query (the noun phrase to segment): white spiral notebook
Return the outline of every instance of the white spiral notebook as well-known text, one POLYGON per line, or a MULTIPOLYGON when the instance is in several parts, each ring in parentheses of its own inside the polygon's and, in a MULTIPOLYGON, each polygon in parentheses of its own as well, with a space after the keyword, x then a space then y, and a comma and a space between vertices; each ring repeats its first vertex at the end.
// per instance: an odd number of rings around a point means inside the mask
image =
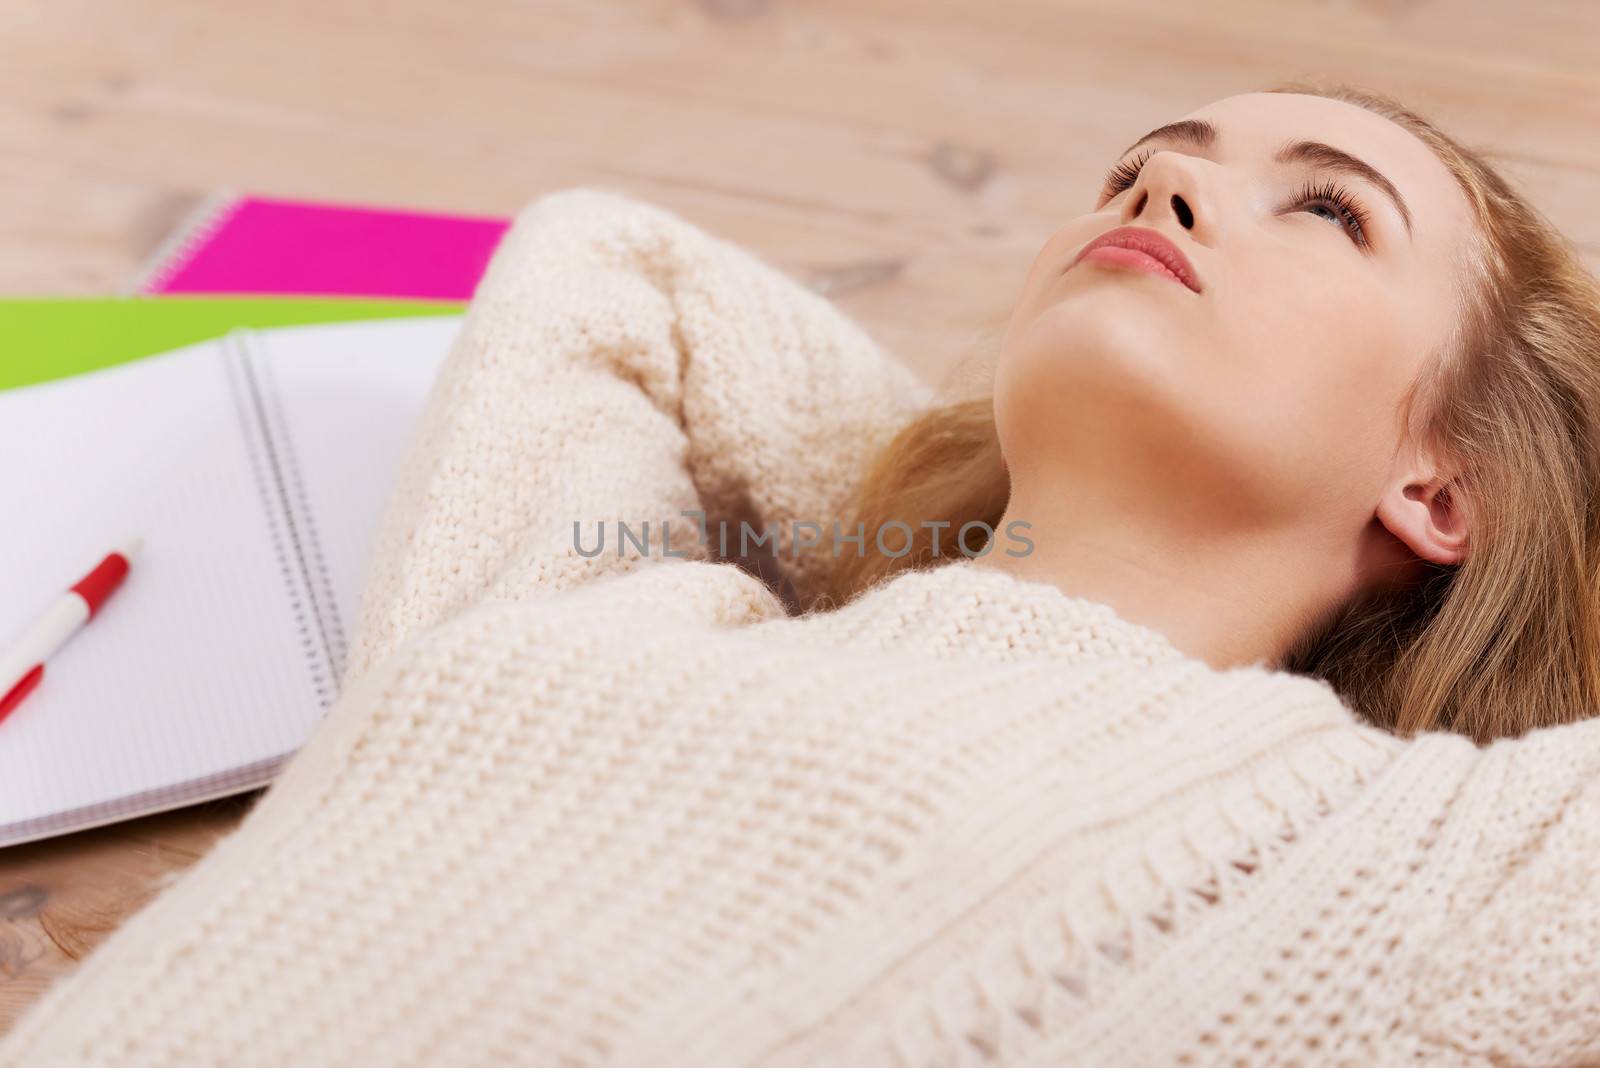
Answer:
POLYGON ((436 371, 460 326, 460 315, 250 330, 103 370, 0 393, 0 642, 5 642, 119 542, 140 535, 144 545, 124 583, 93 620, 47 662, 43 682, 0 723, 0 846, 21 843, 241 792, 266 784, 307 738, 336 697, 371 548, 400 461, 436 371))

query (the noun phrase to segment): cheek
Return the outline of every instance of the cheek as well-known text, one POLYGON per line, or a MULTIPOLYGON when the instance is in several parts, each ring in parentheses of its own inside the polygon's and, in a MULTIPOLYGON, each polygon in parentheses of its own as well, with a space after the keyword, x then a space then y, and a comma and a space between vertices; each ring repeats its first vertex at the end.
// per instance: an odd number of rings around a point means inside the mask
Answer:
POLYGON ((1279 281, 1262 283, 1276 288, 1256 316, 1232 316, 1228 349, 1249 356, 1236 365, 1248 380, 1235 382, 1241 414, 1257 425, 1262 440, 1274 440, 1300 469, 1337 480, 1343 475, 1365 484, 1387 461, 1395 443, 1397 402, 1409 381, 1407 370, 1413 363, 1408 319, 1399 310, 1399 301, 1372 285, 1317 286, 1279 281))

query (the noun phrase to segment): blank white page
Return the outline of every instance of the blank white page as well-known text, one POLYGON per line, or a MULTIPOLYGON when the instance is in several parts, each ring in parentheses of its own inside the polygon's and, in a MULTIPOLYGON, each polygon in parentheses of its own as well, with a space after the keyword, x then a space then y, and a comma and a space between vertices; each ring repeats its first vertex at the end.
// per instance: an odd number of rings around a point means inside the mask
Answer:
POLYGON ((246 332, 96 372, 0 393, 0 642, 4 642, 120 542, 139 534, 144 545, 125 582, 94 619, 46 663, 44 680, 0 725, 0 845, 22 842, 239 792, 266 783, 306 739, 335 697, 346 625, 353 621, 370 550, 393 477, 433 376, 460 322, 454 316, 246 332))
POLYGON ((279 400, 267 412, 276 439, 289 442, 285 454, 286 475, 303 489, 289 501, 292 521, 313 526, 304 540, 319 545, 331 589, 322 593, 314 576, 310 599, 324 612, 335 680, 343 677, 347 642, 356 619, 366 568, 394 479, 438 366, 459 331, 461 316, 304 326, 241 334, 264 381, 265 393, 279 400), (321 606, 331 600, 331 612, 321 606))

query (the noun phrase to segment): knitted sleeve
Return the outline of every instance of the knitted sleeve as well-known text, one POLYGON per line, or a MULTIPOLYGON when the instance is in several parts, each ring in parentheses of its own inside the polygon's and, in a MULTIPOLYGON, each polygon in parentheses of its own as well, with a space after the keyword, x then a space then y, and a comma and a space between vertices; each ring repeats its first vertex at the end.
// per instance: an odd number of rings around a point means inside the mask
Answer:
POLYGON ((1438 940, 1417 956, 1410 1006, 1428 1039, 1453 1063, 1575 1065, 1600 1061, 1600 887, 1596 874, 1600 848, 1600 719, 1589 719, 1494 742, 1483 750, 1457 794, 1433 851, 1455 865, 1456 880, 1438 906, 1438 940))
POLYGON ((831 521, 869 447, 931 397, 933 390, 831 303, 736 244, 720 239, 666 210, 606 189, 579 187, 545 194, 522 210, 497 250, 432 389, 384 516, 366 583, 347 679, 364 671, 417 631, 482 600, 542 597, 596 578, 679 557, 736 559, 741 533, 781 571, 778 578, 803 592, 815 568, 815 556, 793 551, 831 521))

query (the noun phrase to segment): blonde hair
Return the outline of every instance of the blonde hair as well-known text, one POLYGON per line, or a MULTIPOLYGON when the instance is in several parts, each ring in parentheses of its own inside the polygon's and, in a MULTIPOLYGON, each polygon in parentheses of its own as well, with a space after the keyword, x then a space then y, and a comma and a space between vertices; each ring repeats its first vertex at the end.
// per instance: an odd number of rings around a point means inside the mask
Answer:
MULTIPOLYGON (((1362 107, 1403 126, 1431 148, 1465 192, 1477 219, 1477 248, 1458 278, 1462 311, 1454 331, 1405 398, 1409 429, 1416 441, 1434 443, 1461 465, 1456 486, 1468 517, 1469 547, 1464 561, 1449 566, 1424 562, 1421 581, 1337 605, 1293 642, 1281 669, 1325 679, 1356 713, 1401 735, 1424 730, 1454 730, 1481 743, 1600 712, 1600 289, 1564 237, 1479 156, 1388 96, 1349 86, 1292 82, 1265 91, 1323 96, 1362 107)), ((872 530, 891 519, 945 520, 952 531, 975 519, 997 529, 1010 495, 989 396, 939 403, 916 416, 871 459, 845 510, 872 530)), ((958 557, 933 552, 934 527, 919 525, 908 553, 840 555, 824 590, 823 602, 839 605, 905 568, 937 566, 958 557)))

